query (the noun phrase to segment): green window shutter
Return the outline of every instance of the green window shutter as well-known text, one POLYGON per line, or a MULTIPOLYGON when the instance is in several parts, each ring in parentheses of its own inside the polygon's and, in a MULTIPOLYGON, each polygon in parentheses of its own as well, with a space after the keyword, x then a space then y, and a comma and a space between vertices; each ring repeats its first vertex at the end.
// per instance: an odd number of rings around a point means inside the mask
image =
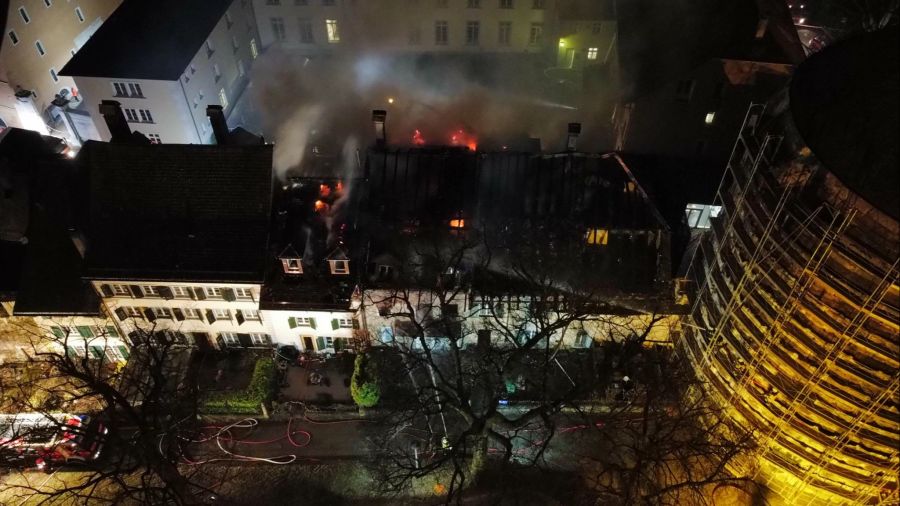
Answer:
POLYGON ((94 337, 93 333, 90 328, 91 327, 85 326, 78 326, 76 327, 81 337, 86 338, 90 338, 94 337))
POLYGON ((338 330, 339 328, 339 326, 338 319, 332 319, 331 324, 333 330, 338 330))
POLYGON ((117 338, 120 337, 120 336, 115 326, 107 326, 106 328, 108 336, 117 338))
POLYGON ((65 338, 66 334, 61 327, 56 326, 52 326, 54 327, 51 327, 51 331, 56 337, 61 339, 65 338))
POLYGON ((320 351, 325 349, 325 344, 324 337, 320 336, 319 335, 316 339, 316 349, 320 351))
POLYGON ((313 329, 316 329, 317 327, 316 322, 316 318, 311 316, 309 320, 310 322, 309 326, 313 329))
POLYGON ((80 355, 75 347, 71 346, 67 346, 66 349, 66 356, 69 357, 79 357, 80 355))
POLYGON ((297 321, 295 317, 290 317, 289 316, 288 321, 289 328, 293 329, 297 327, 298 326, 297 321))
POLYGON ((103 359, 104 357, 104 351, 103 347, 97 346, 91 346, 90 349, 94 359, 103 359))
POLYGON ((118 346, 118 349, 122 355, 126 360, 130 358, 130 353, 127 347, 125 346, 118 346))
POLYGON ((230 288, 224 288, 222 291, 223 299, 227 301, 234 301, 236 300, 236 296, 234 290, 230 288))
POLYGON ((104 297, 111 297, 113 296, 113 292, 111 288, 108 284, 102 284, 101 287, 101 292, 104 297))

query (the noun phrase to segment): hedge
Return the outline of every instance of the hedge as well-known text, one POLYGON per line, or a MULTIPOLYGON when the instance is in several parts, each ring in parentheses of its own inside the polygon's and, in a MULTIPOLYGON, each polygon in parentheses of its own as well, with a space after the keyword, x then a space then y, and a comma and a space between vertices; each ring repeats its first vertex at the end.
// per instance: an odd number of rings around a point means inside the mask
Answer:
POLYGON ((201 402, 200 412, 207 414, 258 414, 260 410, 260 405, 268 402, 273 398, 276 374, 275 364, 273 358, 261 358, 256 361, 250 383, 245 390, 222 391, 212 392, 201 402))

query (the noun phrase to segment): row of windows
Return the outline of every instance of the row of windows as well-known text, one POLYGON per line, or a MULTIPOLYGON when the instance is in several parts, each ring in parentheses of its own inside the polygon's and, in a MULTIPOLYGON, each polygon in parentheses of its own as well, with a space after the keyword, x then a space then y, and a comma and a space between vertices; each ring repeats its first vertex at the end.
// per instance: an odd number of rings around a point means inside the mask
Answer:
MULTIPOLYGON (((32 21, 24 5, 18 8, 18 12, 23 23, 28 24, 32 21)), ((85 17, 81 8, 77 6, 74 11, 76 18, 81 22, 85 22, 85 17)), ((46 7, 49 8, 52 6, 52 0, 43 0, 46 7)))
POLYGON ((226 300, 245 299, 253 299, 252 288, 204 287, 173 286, 105 284, 100 287, 102 294, 106 297, 159 297, 169 299, 175 298, 201 300, 206 299, 222 299, 226 300))
POLYGON ((89 358, 99 360, 105 360, 109 362, 124 362, 129 358, 130 354, 127 347, 123 345, 114 346, 98 345, 89 345, 75 344, 66 346, 66 355, 73 358, 89 358))
MULTIPOLYGON (((465 28, 465 41, 467 45, 478 45, 481 41, 481 21, 467 21, 465 28)), ((300 43, 309 44, 315 43, 312 20, 301 17, 298 21, 300 43)), ((498 23, 497 41, 500 46, 510 46, 513 32, 513 23, 509 21, 502 21, 498 23)), ((435 31, 434 40, 435 45, 447 45, 449 41, 449 23, 445 21, 436 21, 434 26, 435 31)), ((273 35, 276 41, 285 41, 287 37, 284 19, 280 17, 270 18, 273 35)), ((340 37, 337 20, 325 19, 327 39, 330 44, 340 42, 340 37)), ((529 44, 540 44, 543 40, 543 23, 531 23, 529 34, 529 44)), ((418 27, 409 29, 408 42, 412 46, 421 43, 421 31, 418 27)), ((588 52, 588 59, 597 59, 598 48, 590 48, 588 52)))
POLYGON ((256 310, 244 309, 234 311, 227 309, 172 308, 162 307, 147 307, 123 306, 116 309, 115 312, 120 321, 129 318, 144 319, 151 322, 161 319, 167 319, 179 321, 192 320, 204 321, 211 324, 217 321, 236 321, 239 325, 247 321, 261 321, 260 313, 256 310))
POLYGON ((112 82, 114 96, 118 97, 141 98, 145 98, 140 84, 132 82, 112 82))
MULTIPOLYGON (((303 265, 302 258, 284 257, 280 259, 282 263, 283 272, 287 274, 303 274, 303 265)), ((349 260, 328 260, 331 274, 342 275, 350 274, 349 264, 349 260)))
MULTIPOLYGON (((313 329, 317 329, 316 317, 290 317, 288 320, 288 326, 292 329, 300 327, 309 327, 313 329)), ((351 318, 335 318, 331 320, 331 326, 332 330, 358 328, 360 327, 357 321, 351 318)))
POLYGON ((124 108, 123 110, 125 115, 128 122, 154 123, 152 115, 150 111, 146 109, 142 109, 124 108))
POLYGON ((76 326, 72 327, 56 326, 51 326, 51 331, 55 338, 64 339, 71 337, 80 337, 86 339, 105 337, 120 337, 114 326, 76 326))
MULTIPOLYGON (((169 344, 196 345, 202 342, 209 343, 209 335, 204 333, 186 333, 169 330, 159 330, 146 335, 138 332, 133 332, 129 336, 133 345, 138 346, 145 344, 149 341, 155 341, 169 344)), ((220 347, 238 347, 269 346, 273 343, 271 336, 266 333, 244 333, 222 332, 217 334, 217 341, 220 347)))
MULTIPOLYGON (((515 8, 516 0, 497 0, 498 9, 511 9, 515 8)), ((487 3, 480 0, 466 0, 466 8, 480 8, 487 3)), ((545 9, 546 5, 546 0, 530 0, 531 9, 545 9)), ((449 0, 434 0, 436 8, 449 8, 449 0)), ((310 0, 293 0, 293 6, 306 6, 310 5, 310 0)), ((266 5, 271 6, 278 6, 282 5, 282 0, 266 0, 266 5)), ((336 6, 335 0, 321 0, 321 5, 326 6, 336 6)), ((526 0, 522 0, 519 4, 526 3, 526 0)), ((417 4, 419 0, 415 0, 417 4)))
MULTIPOLYGON (((270 335, 265 333, 251 333, 246 334, 249 338, 251 345, 258 346, 267 346, 272 344, 272 340, 270 335)), ((229 347, 236 347, 243 346, 240 340, 240 334, 229 332, 223 332, 218 334, 223 344, 229 347)))

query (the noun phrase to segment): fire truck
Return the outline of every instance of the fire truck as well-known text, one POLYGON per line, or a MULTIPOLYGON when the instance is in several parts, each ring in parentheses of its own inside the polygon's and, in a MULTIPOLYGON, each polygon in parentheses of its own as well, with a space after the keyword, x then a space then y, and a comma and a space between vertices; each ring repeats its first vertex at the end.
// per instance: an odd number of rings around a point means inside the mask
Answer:
POLYGON ((83 465, 93 462, 99 458, 102 450, 104 437, 109 431, 100 421, 88 415, 22 413, 0 415, 0 465, 23 468, 34 468, 46 471, 73 464, 83 465))

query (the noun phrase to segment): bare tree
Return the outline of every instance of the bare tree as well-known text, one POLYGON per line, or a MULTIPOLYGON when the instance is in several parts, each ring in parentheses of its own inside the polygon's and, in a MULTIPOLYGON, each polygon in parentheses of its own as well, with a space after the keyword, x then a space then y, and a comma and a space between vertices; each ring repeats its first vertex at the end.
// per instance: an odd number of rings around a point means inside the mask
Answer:
POLYGON ((487 231, 468 230, 448 235, 417 235, 405 251, 395 251, 397 272, 380 280, 380 289, 368 290, 365 302, 370 329, 377 320, 394 332, 378 331, 388 351, 403 364, 411 398, 387 406, 394 429, 381 441, 383 482, 389 491, 401 492, 426 476, 439 477, 438 491, 446 494, 448 502, 459 498, 462 488, 475 481, 490 459, 491 465, 534 466, 544 461, 558 428, 560 415, 566 408, 577 412, 583 402, 593 401, 600 378, 591 365, 592 354, 586 350, 571 352, 571 346, 589 347, 595 339, 622 340, 632 336, 643 342, 663 317, 610 304, 610 288, 595 272, 582 235, 573 241, 565 227, 517 226, 508 225, 487 231), (582 360, 568 360, 574 354, 582 360))
POLYGON ((718 486, 752 487, 752 481, 745 477, 734 475, 728 468, 754 449, 752 432, 733 425, 710 398, 690 367, 670 349, 638 349, 629 353, 626 346, 607 346, 607 355, 616 358, 619 368, 630 376, 626 382, 618 381, 609 411, 602 418, 602 422, 593 424, 588 435, 595 444, 584 462, 584 470, 594 492, 603 504, 670 504, 674 505, 711 504, 712 491, 718 486))
POLYGON ((90 339, 72 340, 66 332, 54 337, 37 333, 32 336, 33 352, 28 365, 44 371, 43 377, 18 386, 20 396, 6 395, 7 399, 15 399, 17 405, 7 406, 22 412, 43 413, 48 421, 57 424, 75 437, 97 438, 103 446, 102 458, 83 467, 79 473, 68 474, 63 486, 47 489, 22 482, 6 484, 20 494, 30 494, 41 503, 53 504, 70 502, 100 504, 198 504, 213 492, 201 484, 201 467, 185 466, 185 447, 179 443, 197 436, 195 392, 193 388, 178 381, 178 356, 186 352, 153 328, 138 329, 129 336, 132 343, 128 365, 111 360, 106 350, 115 327, 96 326, 90 339), (90 405, 96 410, 92 415, 101 421, 106 430, 98 433, 96 427, 69 427, 54 414, 64 410, 87 410, 90 405))

